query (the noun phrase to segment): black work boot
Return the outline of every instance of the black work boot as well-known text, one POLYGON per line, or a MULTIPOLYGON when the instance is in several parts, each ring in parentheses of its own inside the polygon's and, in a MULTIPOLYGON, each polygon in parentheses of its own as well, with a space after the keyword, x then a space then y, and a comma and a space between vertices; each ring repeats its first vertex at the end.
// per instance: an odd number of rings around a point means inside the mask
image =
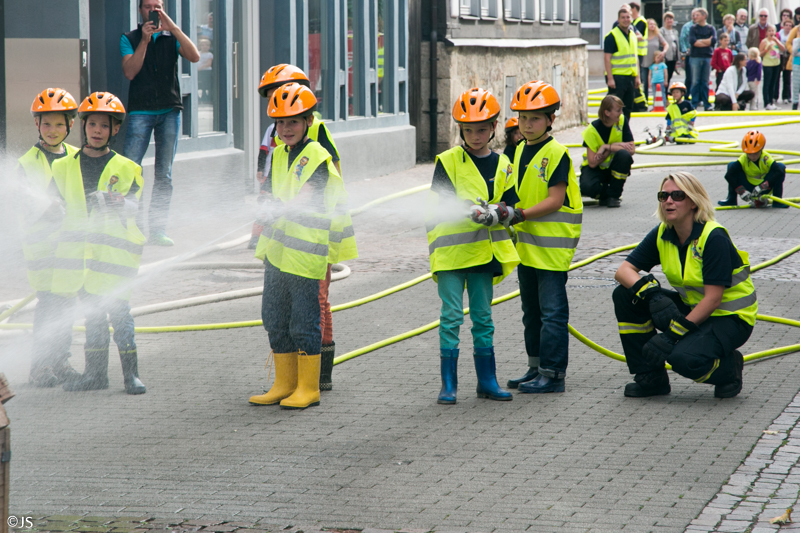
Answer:
POLYGON ((335 341, 330 344, 323 344, 321 348, 321 363, 320 372, 319 391, 325 391, 332 390, 332 378, 333 362, 335 354, 335 341))
POLYGON ((43 388, 49 388, 54 387, 59 384, 59 380, 51 366, 43 363, 34 363, 31 367, 29 378, 29 382, 36 387, 43 388))
POLYGON ((63 383, 63 389, 66 391, 86 391, 107 389, 109 384, 108 379, 108 364, 109 352, 107 347, 105 348, 85 348, 85 355, 86 361, 84 373, 76 380, 63 383))
POLYGON ((66 383, 76 381, 81 378, 81 374, 72 368, 69 362, 69 354, 57 361, 53 368, 53 372, 58 380, 58 384, 62 385, 66 383))
POLYGON ((124 349, 120 348, 119 350, 124 380, 124 385, 126 393, 131 395, 146 394, 146 387, 139 378, 138 373, 138 356, 136 348, 132 348, 124 349))
MULTIPOLYGON (((727 374, 733 377, 725 383, 713 383, 715 386, 714 396, 717 398, 731 398, 736 396, 741 392, 743 380, 742 381, 743 367, 743 355, 738 350, 734 350, 731 357, 722 362, 721 367, 717 372, 724 370, 719 374, 723 375, 727 374)), ((714 374, 709 381, 713 381, 714 374)))
POLYGON ((634 374, 634 383, 630 383, 625 386, 624 393, 624 397, 647 397, 670 394, 671 390, 666 369, 662 369, 654 371, 634 374))

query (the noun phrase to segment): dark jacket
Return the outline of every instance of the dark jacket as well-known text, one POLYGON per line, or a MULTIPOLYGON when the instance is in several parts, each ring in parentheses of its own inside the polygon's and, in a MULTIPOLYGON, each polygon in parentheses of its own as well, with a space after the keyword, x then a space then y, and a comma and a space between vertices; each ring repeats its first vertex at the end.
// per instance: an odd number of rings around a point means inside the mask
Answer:
MULTIPOLYGON (((155 111, 167 109, 182 109, 181 93, 177 66, 179 53, 177 49, 176 38, 167 32, 163 32, 155 41, 151 40, 148 44, 142 68, 130 83, 127 111, 155 111)), ((142 38, 141 25, 137 29, 125 34, 135 51, 142 38)))

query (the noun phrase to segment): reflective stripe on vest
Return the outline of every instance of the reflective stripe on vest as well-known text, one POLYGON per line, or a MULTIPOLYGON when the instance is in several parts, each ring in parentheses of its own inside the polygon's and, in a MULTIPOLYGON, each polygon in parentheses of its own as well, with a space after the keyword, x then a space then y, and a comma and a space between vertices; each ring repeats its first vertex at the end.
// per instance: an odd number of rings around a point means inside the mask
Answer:
MULTIPOLYGON (((704 297, 704 286, 702 274, 703 256, 706 242, 711 231, 719 227, 728 232, 719 223, 708 221, 705 225, 701 236, 690 244, 683 269, 681 267, 678 248, 670 242, 661 238, 667 226, 662 223, 658 230, 657 245, 663 270, 670 284, 679 294, 683 302, 693 309, 704 297)), ((724 290, 721 304, 712 312, 712 316, 726 316, 735 314, 750 325, 754 325, 758 307, 756 294, 750 275, 749 255, 745 252, 737 249, 743 265, 732 272, 732 285, 724 290)))
POLYGON ((666 108, 671 121, 671 128, 675 137, 684 137, 688 136, 696 138, 698 135, 690 122, 697 117, 697 112, 693 109, 682 114, 678 104, 672 103, 666 108))
POLYGON ((759 185, 763 182, 775 159, 769 153, 762 149, 762 153, 756 164, 755 162, 750 161, 746 154, 742 154, 738 159, 744 173, 749 183, 755 186, 759 185))
POLYGON ((519 258, 513 243, 505 227, 501 225, 488 228, 469 219, 466 204, 475 202, 478 197, 490 203, 499 203, 506 191, 514 187, 513 172, 510 160, 504 155, 500 155, 492 182, 493 190, 489 190, 485 180, 469 155, 460 146, 449 149, 436 157, 453 185, 455 197, 450 193, 440 194, 432 190, 428 195, 425 221, 429 248, 431 270, 434 280, 438 281, 437 272, 455 270, 488 264, 495 258, 501 264, 502 274, 493 278, 493 283, 498 283, 519 264, 519 258), (463 214, 459 212, 463 205, 463 214))
POLYGON ((637 19, 632 22, 630 28, 630 33, 634 33, 635 27, 639 22, 645 22, 645 30, 643 36, 644 42, 640 44, 637 37, 637 52, 639 56, 647 56, 647 42, 649 33, 649 29, 647 25, 646 19, 640 15, 637 19))
POLYGON ((632 27, 629 29, 627 38, 619 27, 615 27, 609 32, 615 39, 617 50, 611 57, 612 75, 627 76, 637 76, 638 72, 637 47, 637 39, 632 27))
MULTIPOLYGON (((255 255, 260 259, 266 259, 274 266, 284 272, 311 279, 321 279, 325 277, 331 253, 330 244, 330 232, 333 227, 332 216, 338 204, 344 201, 345 195, 341 179, 331 161, 331 156, 317 141, 306 144, 294 160, 290 162, 288 148, 284 145, 276 149, 272 158, 272 194, 274 199, 286 203, 296 198, 308 180, 321 165, 325 165, 328 175, 323 198, 322 213, 307 209, 300 213, 292 212, 286 216, 280 216, 269 226, 265 226, 259 239, 255 255)), ((294 205, 293 209, 308 207, 294 205)))
POLYGON ((546 270, 559 271, 567 271, 580 238, 583 206, 578 184, 569 154, 566 148, 553 139, 540 148, 529 164, 521 181, 516 175, 524 148, 524 143, 519 146, 515 154, 515 172, 517 191, 520 201, 518 207, 528 208, 541 202, 548 197, 549 191, 548 182, 563 157, 568 158, 569 176, 566 191, 566 200, 570 207, 563 205, 558 211, 539 218, 531 219, 516 225, 517 237, 516 247, 523 265, 546 270))
MULTIPOLYGON (((86 202, 86 193, 95 191, 84 191, 79 157, 87 157, 79 152, 74 156, 56 161, 53 166, 54 179, 66 203, 66 215, 62 232, 59 236, 53 280, 53 292, 61 294, 73 294, 82 288, 89 294, 109 296, 125 300, 130 299, 131 279, 137 275, 145 238, 136 226, 134 217, 122 219, 116 210, 103 211, 96 209, 89 213, 86 202)), ((139 187, 135 196, 140 199, 143 188, 140 165, 116 153, 108 162, 104 168, 97 186, 97 191, 110 191, 126 196, 135 182, 139 187)))
MULTIPOLYGON (((56 221, 40 219, 29 224, 23 224, 22 248, 27 268, 27 275, 31 288, 38 292, 46 292, 51 290, 52 286, 53 268, 58 235, 60 224, 56 221)), ((34 193, 49 196, 53 194, 50 189, 52 181, 52 171, 46 156, 38 146, 34 146, 18 159, 18 169, 22 169, 27 184, 34 193)), ((67 157, 74 155, 79 149, 67 144, 63 143, 67 157)))
MULTIPOLYGON (((582 137, 588 148, 595 152, 604 144, 612 144, 622 142, 625 116, 621 113, 618 123, 613 125, 611 129, 608 141, 604 141, 595 127, 591 124, 584 130, 582 137)), ((606 169, 610 166, 612 160, 615 154, 611 153, 600 163, 599 168, 606 169)), ((588 166, 588 153, 584 150, 583 158, 581 166, 588 166)))

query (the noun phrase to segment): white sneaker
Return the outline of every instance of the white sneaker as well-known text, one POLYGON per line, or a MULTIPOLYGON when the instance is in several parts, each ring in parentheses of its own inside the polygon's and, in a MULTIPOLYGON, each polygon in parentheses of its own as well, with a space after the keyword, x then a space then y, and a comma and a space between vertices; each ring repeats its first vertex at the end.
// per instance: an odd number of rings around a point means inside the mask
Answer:
POLYGON ((777 110, 777 106, 773 104, 769 104, 764 108, 767 110, 777 110))

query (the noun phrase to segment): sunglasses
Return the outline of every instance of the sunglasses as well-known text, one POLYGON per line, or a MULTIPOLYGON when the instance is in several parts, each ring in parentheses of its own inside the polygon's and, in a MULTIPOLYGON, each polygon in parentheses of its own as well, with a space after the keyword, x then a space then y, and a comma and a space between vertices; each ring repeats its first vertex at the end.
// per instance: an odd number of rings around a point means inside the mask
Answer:
POLYGON ((667 201, 667 199, 671 197, 673 201, 678 202, 682 201, 686 199, 686 193, 680 190, 676 190, 671 192, 663 191, 658 192, 657 195, 658 201, 662 203, 667 201))
POLYGON ((769 16, 767 15, 759 15, 759 18, 766 18, 769 16))

